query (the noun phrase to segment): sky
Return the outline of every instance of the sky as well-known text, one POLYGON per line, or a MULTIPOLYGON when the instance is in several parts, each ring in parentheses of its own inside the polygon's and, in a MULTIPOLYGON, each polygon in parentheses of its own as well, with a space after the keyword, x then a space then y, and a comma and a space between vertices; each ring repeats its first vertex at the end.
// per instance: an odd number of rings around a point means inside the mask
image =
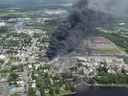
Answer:
POLYGON ((70 4, 75 0, 0 0, 0 8, 5 7, 29 7, 42 6, 46 6, 49 5, 47 6, 55 5, 59 5, 70 4))
MULTIPOLYGON (((20 8, 28 8, 28 7, 32 8, 37 7, 42 7, 40 8, 47 6, 64 6, 73 4, 73 3, 78 0, 0 0, 0 8, 4 7, 5 8, 15 7, 20 8)), ((88 0, 89 8, 95 10, 99 10, 99 11, 111 13, 117 15, 128 15, 128 0, 88 0)), ((86 0, 82 0, 84 1, 86 0)))

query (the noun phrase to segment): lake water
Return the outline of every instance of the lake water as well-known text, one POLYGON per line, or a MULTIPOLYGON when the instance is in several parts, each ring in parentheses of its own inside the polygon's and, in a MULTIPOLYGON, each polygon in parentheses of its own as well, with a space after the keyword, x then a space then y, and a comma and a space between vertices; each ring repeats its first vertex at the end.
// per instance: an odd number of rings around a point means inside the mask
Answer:
POLYGON ((87 88, 84 88, 80 91, 79 91, 75 94, 71 96, 128 96, 128 88, 124 88, 110 87, 98 87, 100 88, 96 87, 91 87, 87 88))

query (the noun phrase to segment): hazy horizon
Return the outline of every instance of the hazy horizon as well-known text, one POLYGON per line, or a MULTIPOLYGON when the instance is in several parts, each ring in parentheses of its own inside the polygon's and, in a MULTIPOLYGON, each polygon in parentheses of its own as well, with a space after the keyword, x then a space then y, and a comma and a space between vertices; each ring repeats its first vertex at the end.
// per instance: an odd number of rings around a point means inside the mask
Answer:
POLYGON ((30 8, 34 7, 38 7, 51 6, 66 6, 71 5, 74 0, 0 0, 0 8, 10 8, 14 7, 23 8, 29 8, 30 6, 30 8))

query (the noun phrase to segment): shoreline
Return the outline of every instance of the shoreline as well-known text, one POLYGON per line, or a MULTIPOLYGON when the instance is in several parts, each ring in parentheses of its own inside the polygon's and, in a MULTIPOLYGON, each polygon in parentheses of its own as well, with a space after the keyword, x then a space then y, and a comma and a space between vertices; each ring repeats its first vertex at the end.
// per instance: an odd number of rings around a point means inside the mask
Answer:
POLYGON ((89 87, 110 87, 123 88, 128 88, 128 84, 86 84, 88 88, 89 87))

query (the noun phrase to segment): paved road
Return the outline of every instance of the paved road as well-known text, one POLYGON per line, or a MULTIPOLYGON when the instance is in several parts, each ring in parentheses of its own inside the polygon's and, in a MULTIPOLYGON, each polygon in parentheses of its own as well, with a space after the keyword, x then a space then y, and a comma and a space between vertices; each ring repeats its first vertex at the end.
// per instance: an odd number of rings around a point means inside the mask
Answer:
MULTIPOLYGON (((23 75, 23 77, 25 84, 25 89, 24 96, 27 96, 28 92, 28 91, 29 83, 28 85, 29 81, 30 78, 32 78, 28 76, 29 72, 29 71, 26 65, 24 65, 24 71, 22 75, 23 75)), ((30 48, 29 48, 25 54, 28 55, 30 51, 31 53, 32 51, 32 50, 36 45, 38 39, 33 39, 33 41, 32 39, 33 43, 30 48)), ((24 58, 22 60, 22 64, 24 64, 26 62, 24 58)))

